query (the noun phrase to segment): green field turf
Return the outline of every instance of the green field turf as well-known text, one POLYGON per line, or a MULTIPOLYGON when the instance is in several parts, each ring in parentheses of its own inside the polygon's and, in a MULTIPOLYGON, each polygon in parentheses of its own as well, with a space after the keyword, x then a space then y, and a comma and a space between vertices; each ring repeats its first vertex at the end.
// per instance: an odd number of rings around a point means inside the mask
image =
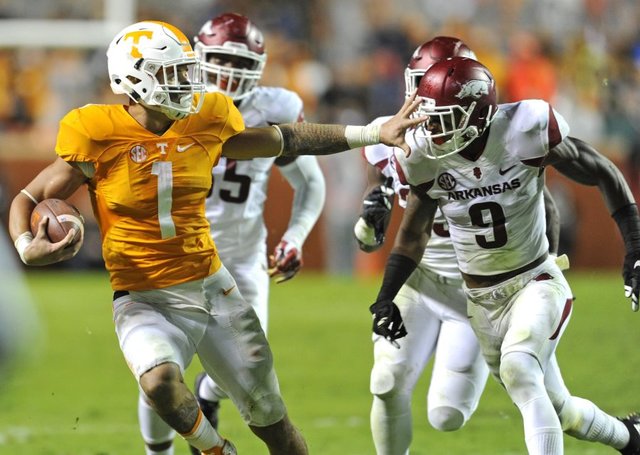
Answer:
MULTIPOLYGON (((144 455, 136 420, 136 385, 120 354, 112 324, 108 281, 105 273, 59 272, 37 272, 30 268, 28 278, 44 327, 41 346, 36 356, 0 383, 0 455, 144 455)), ((369 408, 368 378, 371 362, 370 320, 367 308, 376 293, 378 281, 361 281, 304 274, 285 284, 272 286, 270 332, 281 387, 292 418, 306 436, 312 455, 371 455, 374 451, 369 432, 368 416, 369 408)), ((622 284, 617 273, 570 273, 568 277, 577 298, 572 319, 557 353, 567 385, 574 394, 588 398, 615 416, 640 409, 640 351, 640 314, 633 314, 622 294, 622 284)), ((424 403, 429 374, 424 375, 414 395, 414 440, 411 455, 450 454, 500 455, 525 453, 519 413, 494 381, 490 380, 477 412, 465 428, 455 433, 440 433, 431 429, 426 422, 424 403)), ((266 450, 242 423, 230 402, 223 403, 221 433, 235 442, 241 455, 266 454, 266 450)), ((566 454, 613 454, 614 450, 565 437, 566 454)), ((186 444, 177 439, 176 455, 187 455, 186 444)), ((197 372, 197 364, 188 371, 189 385, 197 372)))

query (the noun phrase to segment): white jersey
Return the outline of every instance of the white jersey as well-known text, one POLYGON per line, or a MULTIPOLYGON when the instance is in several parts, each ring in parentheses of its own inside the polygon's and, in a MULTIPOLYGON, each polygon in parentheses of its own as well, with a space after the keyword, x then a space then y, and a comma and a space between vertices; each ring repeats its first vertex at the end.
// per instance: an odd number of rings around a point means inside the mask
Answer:
MULTIPOLYGON (((212 236, 222 259, 232 257, 242 257, 248 253, 264 247, 267 235, 267 230, 264 224, 263 213, 268 181, 275 157, 246 160, 235 160, 222 157, 213 170, 213 184, 212 191, 206 202, 206 217, 210 220, 212 236)), ((295 122, 301 120, 303 103, 297 94, 282 88, 257 86, 238 106, 247 127, 261 127, 281 123, 295 122)))
MULTIPOLYGON (((454 279, 461 279, 453 246, 450 238, 446 221, 440 210, 437 210, 433 225, 433 229, 428 243, 422 258, 420 265, 444 277, 454 279)), ((370 146, 366 146, 363 151, 365 159, 372 165, 377 167, 385 177, 391 177, 393 181, 393 189, 398 198, 399 205, 404 209, 409 191, 409 186, 401 182, 391 161, 394 154, 394 147, 390 147, 383 144, 377 144, 370 146)), ((390 116, 376 118, 372 123, 380 124, 388 120, 390 116)))
POLYGON ((424 189, 428 196, 438 201, 440 208, 447 219, 460 270, 465 273, 479 275, 493 275, 515 270, 530 263, 548 251, 548 241, 545 234, 546 226, 543 196, 544 176, 540 164, 551 148, 563 140, 570 132, 566 121, 545 102, 540 100, 527 100, 519 102, 500 105, 492 124, 484 151, 476 161, 470 161, 458 153, 439 159, 426 158, 420 150, 427 142, 408 133, 407 139, 412 151, 407 157, 401 149, 396 151, 395 158, 406 182, 424 189))

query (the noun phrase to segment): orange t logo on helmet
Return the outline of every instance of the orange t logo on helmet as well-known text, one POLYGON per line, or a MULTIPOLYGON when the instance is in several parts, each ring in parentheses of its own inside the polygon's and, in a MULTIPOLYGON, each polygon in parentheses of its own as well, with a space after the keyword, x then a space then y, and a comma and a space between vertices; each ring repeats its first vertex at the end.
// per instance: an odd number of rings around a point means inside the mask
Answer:
POLYGON ((149 39, 153 36, 153 31, 149 30, 139 30, 133 31, 128 33, 124 35, 123 40, 132 39, 134 44, 131 49, 131 53, 132 57, 137 58, 142 58, 142 54, 138 50, 138 48, 134 45, 139 43, 142 36, 149 39))

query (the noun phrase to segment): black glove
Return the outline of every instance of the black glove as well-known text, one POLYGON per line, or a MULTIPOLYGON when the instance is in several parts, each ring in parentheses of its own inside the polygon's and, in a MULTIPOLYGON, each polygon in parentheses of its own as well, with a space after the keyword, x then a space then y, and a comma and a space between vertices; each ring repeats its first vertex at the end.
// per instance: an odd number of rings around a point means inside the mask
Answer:
POLYGON ((631 298, 632 309, 634 312, 638 311, 639 305, 640 283, 640 252, 636 251, 626 253, 623 268, 623 276, 625 293, 625 297, 631 298))
POLYGON ((615 220, 619 228, 623 238, 626 252, 623 267, 623 279, 624 283, 625 297, 631 298, 631 307, 633 311, 638 311, 639 304, 640 282, 640 216, 636 204, 632 203, 622 207, 612 214, 613 219, 615 220))
POLYGON ((373 315, 373 332, 385 338, 395 346, 399 347, 395 340, 403 337, 407 335, 400 311, 396 304, 391 300, 379 300, 370 306, 370 311, 373 315))
POLYGON ((395 194, 391 186, 393 182, 393 178, 388 178, 385 184, 377 186, 368 194, 363 201, 363 211, 361 216, 368 225, 374 228, 376 241, 380 246, 384 242, 385 234, 391 217, 391 213, 395 197, 395 194))

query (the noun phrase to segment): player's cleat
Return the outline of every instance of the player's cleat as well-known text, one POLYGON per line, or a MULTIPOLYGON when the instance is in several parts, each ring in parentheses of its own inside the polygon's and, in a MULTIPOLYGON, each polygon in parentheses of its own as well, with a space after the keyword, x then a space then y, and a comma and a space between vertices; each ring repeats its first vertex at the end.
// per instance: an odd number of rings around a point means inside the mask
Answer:
MULTIPOLYGON (((194 394, 199 405, 205 417, 217 431, 218 427, 218 420, 219 402, 206 400, 200 396, 200 385, 206 376, 206 372, 201 372, 196 377, 194 385, 194 394)), ((190 447, 192 455, 200 455, 200 451, 191 445, 190 447)), ((235 449, 228 440, 227 443, 231 445, 232 451, 228 453, 231 455, 235 455, 235 449)), ((227 455, 228 452, 221 451, 221 455, 227 455)), ((224 450, 225 445, 222 449, 224 450)))
POLYGON ((629 442, 626 447, 620 450, 620 453, 624 455, 640 455, 640 414, 634 413, 624 418, 619 418, 624 424, 627 428, 629 432, 630 437, 629 442))

